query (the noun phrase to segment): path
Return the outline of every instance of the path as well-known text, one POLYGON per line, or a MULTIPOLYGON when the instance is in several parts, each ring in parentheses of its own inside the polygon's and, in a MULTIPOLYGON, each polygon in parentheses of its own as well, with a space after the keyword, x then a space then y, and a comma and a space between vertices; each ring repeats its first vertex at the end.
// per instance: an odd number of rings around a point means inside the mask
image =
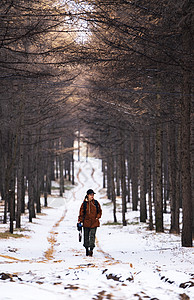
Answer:
MULTIPOLYGON (((34 241, 32 237, 28 239, 16 240, 14 242, 15 252, 12 246, 9 248, 13 250, 12 255, 4 254, 0 254, 1 259, 0 264, 5 274, 10 274, 12 285, 15 284, 15 291, 20 290, 22 282, 25 298, 25 287, 33 287, 34 296, 38 290, 45 294, 45 298, 51 297, 55 294, 57 299, 62 299, 65 294, 67 297, 84 299, 88 293, 88 299, 102 299, 105 297, 112 299, 114 291, 114 295, 117 291, 121 294, 120 288, 107 280, 106 274, 108 267, 120 263, 101 249, 99 240, 96 241, 96 245, 94 257, 90 258, 85 256, 85 250, 80 242, 78 242, 78 234, 76 230, 77 216, 81 202, 88 188, 92 187, 98 193, 101 188, 101 186, 95 177, 95 170, 91 163, 80 162, 76 173, 77 183, 74 189, 68 192, 64 204, 60 203, 61 199, 56 197, 48 199, 50 203, 54 208, 44 210, 47 216, 41 216, 34 220, 35 225, 30 223, 29 227, 33 230, 41 231, 40 233, 36 232, 37 236, 34 241), (38 241, 37 248, 33 253, 33 257, 31 258, 25 256, 29 247, 36 248, 31 244, 38 241), (103 284, 95 278, 90 282, 85 282, 86 277, 95 276, 99 277, 103 272, 103 284), (45 226, 44 221, 49 223, 45 231, 45 226), (55 208, 58 213, 54 213, 55 208), (81 294, 84 290, 84 296, 81 294), (106 292, 103 288, 106 287, 106 292)), ((8 299, 18 299, 9 291, 9 295, 8 299)), ((29 293, 27 299, 31 299, 29 293)), ((6 241, 8 247, 9 242, 6 241)), ((0 294, 0 299, 3 299, 0 294)))
MULTIPOLYGON (((42 214, 37 216, 30 225, 27 221, 27 215, 22 218, 28 231, 23 232, 30 236, 27 238, 0 241, 0 271, 9 277, 6 281, 0 280, 0 300, 32 300, 36 299, 47 300, 78 299, 93 300, 112 299, 119 300, 156 299, 163 300, 185 299, 180 297, 180 289, 172 287, 169 283, 161 281, 160 274, 162 269, 156 261, 148 265, 148 255, 144 250, 145 245, 144 240, 140 238, 140 245, 137 252, 130 250, 131 245, 134 249, 138 242, 132 239, 126 244, 126 238, 134 238, 130 233, 134 228, 128 226, 121 229, 114 227, 102 226, 97 231, 96 247, 94 251, 94 257, 86 257, 82 243, 78 243, 78 234, 76 227, 79 208, 87 190, 92 187, 97 193, 95 198, 102 202, 106 198, 102 186, 101 167, 99 161, 89 160, 89 162, 77 162, 75 167, 76 175, 76 184, 74 189, 66 192, 64 198, 55 196, 48 199, 50 208, 44 209, 42 214), (140 264, 143 254, 146 261, 140 264), (151 274, 151 281, 148 279, 151 274)), ((103 214, 101 223, 106 222, 113 214, 107 206, 102 206, 103 214)), ((190 258, 187 256, 189 266, 190 258)), ((162 249, 158 253, 158 257, 162 249)))

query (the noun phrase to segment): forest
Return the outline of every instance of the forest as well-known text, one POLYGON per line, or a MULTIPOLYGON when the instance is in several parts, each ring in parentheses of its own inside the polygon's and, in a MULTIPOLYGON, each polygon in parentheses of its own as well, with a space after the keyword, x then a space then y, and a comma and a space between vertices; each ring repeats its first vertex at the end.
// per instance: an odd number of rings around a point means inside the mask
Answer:
POLYGON ((103 187, 107 189, 107 195, 113 204, 113 221, 117 223, 117 209, 116 196, 122 196, 122 225, 127 226, 126 214, 128 202, 132 204, 132 210, 140 212, 140 222, 149 221, 149 229, 158 232, 164 232, 163 214, 168 212, 172 215, 170 233, 181 234, 183 247, 192 247, 192 236, 194 232, 194 116, 193 79, 194 57, 193 53, 194 23, 194 3, 190 0, 157 1, 99 0, 51 0, 2 0, 0 6, 0 82, 0 222, 10 223, 10 233, 21 226, 21 215, 27 211, 30 223, 41 210, 40 198, 43 194, 47 207, 47 197, 51 192, 51 181, 56 180, 60 182, 60 196, 64 194, 64 180, 70 180, 74 185, 74 160, 75 140, 80 146, 80 141, 85 142, 97 158, 102 159, 103 187))

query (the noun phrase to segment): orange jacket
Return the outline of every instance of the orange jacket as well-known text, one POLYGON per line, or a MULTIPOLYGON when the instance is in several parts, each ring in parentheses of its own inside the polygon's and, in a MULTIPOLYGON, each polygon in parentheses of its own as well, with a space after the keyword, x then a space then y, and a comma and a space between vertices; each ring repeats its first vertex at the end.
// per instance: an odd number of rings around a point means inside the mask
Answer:
POLYGON ((98 215, 97 213, 96 204, 95 206, 94 200, 90 201, 89 201, 86 199, 83 201, 87 203, 86 209, 86 213, 84 217, 84 204, 81 205, 78 218, 78 222, 82 222, 83 223, 83 227, 93 228, 101 226, 100 225, 99 218, 101 218, 102 212, 101 206, 100 205, 98 201, 98 215))

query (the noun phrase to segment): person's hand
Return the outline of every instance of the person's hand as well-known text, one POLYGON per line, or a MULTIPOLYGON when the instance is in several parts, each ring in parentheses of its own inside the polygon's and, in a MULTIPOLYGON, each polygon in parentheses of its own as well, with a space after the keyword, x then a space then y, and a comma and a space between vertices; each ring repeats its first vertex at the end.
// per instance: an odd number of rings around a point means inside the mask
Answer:
POLYGON ((81 222, 79 222, 78 224, 77 222, 77 227, 78 231, 81 231, 82 227, 83 226, 81 222))

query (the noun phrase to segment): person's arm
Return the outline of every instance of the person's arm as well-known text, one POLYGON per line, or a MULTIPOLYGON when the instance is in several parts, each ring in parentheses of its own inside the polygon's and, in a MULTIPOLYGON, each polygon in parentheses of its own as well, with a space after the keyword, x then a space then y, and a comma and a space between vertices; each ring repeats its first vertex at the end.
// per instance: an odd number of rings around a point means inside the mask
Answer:
POLYGON ((99 201, 98 204, 98 210, 97 219, 100 219, 102 215, 102 211, 99 201))
POLYGON ((83 202, 80 208, 78 219, 78 223, 79 222, 83 223, 84 212, 83 207, 83 202))

